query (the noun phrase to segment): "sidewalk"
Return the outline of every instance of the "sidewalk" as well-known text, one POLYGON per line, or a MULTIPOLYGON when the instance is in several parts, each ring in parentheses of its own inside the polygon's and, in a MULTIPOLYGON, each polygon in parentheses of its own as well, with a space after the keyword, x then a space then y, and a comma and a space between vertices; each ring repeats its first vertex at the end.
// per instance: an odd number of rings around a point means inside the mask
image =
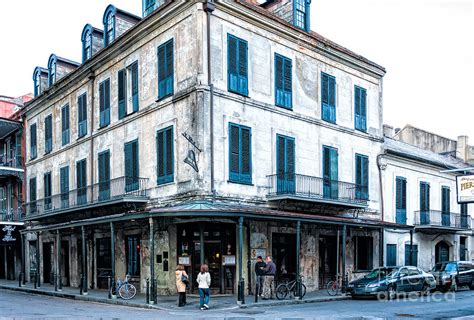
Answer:
MULTIPOLYGON (((34 289, 33 284, 27 283, 25 287, 19 287, 17 281, 0 280, 0 289, 4 289, 63 298, 81 301, 121 305, 131 307, 166 310, 168 311, 175 310, 196 310, 199 306, 199 295, 187 295, 187 306, 179 308, 177 306, 177 295, 169 296, 158 296, 156 304, 152 305, 146 304, 146 296, 143 294, 137 294, 135 298, 129 301, 123 300, 119 298, 115 299, 108 299, 108 292, 105 290, 89 290, 87 295, 80 295, 78 288, 64 287, 62 291, 55 291, 53 286, 49 284, 42 284, 40 288, 34 289)), ((254 296, 246 296, 245 304, 237 304, 235 295, 217 295, 211 297, 211 308, 214 310, 228 310, 242 308, 250 308, 276 306, 295 304, 323 302, 337 300, 343 300, 349 298, 345 296, 330 296, 323 290, 315 292, 311 292, 306 295, 303 300, 259 300, 256 304, 254 301, 254 296)))

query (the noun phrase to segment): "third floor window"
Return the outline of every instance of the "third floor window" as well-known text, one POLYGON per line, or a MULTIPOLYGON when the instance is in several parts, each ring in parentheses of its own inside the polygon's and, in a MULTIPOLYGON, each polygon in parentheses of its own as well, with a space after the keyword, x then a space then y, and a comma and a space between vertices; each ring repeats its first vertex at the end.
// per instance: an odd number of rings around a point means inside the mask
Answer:
POLYGON ((45 142, 45 154, 51 153, 53 144, 52 133, 52 115, 50 115, 45 118, 44 124, 45 142))
POLYGON ((238 38, 229 34, 227 39, 228 43, 228 91, 246 96, 248 95, 248 46, 247 41, 238 38))

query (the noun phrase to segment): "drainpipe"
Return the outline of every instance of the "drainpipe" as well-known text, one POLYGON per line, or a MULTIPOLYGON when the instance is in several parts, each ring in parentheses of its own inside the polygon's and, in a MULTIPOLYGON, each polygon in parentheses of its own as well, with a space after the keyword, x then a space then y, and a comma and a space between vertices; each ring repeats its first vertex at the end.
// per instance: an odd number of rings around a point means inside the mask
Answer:
POLYGON ((385 154, 381 154, 377 155, 377 164, 379 176, 379 184, 380 192, 381 212, 381 221, 384 221, 384 199, 383 186, 382 175, 383 165, 381 160, 384 155, 385 154))
POLYGON ((91 201, 94 199, 92 199, 94 192, 93 188, 94 182, 94 140, 93 136, 94 126, 94 116, 95 94, 95 75, 93 71, 91 69, 91 74, 89 78, 91 85, 91 113, 90 120, 91 118, 90 125, 91 138, 90 143, 90 174, 91 180, 90 178, 91 194, 91 201))
POLYGON ((211 179, 211 186, 212 200, 214 203, 216 196, 215 184, 214 151, 214 87, 213 87, 211 71, 212 70, 211 65, 211 26, 210 27, 212 13, 215 9, 214 0, 206 0, 203 5, 204 10, 207 16, 207 55, 208 57, 207 62, 207 66, 208 82, 210 93, 210 151, 211 173, 210 171, 211 179))

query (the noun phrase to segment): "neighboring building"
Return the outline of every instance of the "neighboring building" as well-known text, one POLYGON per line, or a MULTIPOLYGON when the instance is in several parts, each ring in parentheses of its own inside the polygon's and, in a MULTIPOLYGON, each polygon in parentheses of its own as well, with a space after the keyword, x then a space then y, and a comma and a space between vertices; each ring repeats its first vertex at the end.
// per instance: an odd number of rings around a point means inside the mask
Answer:
POLYGON ((21 270, 21 240, 19 231, 23 226, 23 216, 22 212, 24 167, 23 157, 24 153, 23 145, 23 131, 20 111, 24 104, 32 98, 29 94, 18 98, 0 96, 0 279, 15 280, 21 270))
MULTIPOLYGON (((383 185, 384 217, 386 221, 413 226, 412 230, 403 231, 386 229, 384 234, 385 260, 385 265, 416 265, 425 270, 431 269, 435 263, 450 260, 474 260, 474 254, 471 212, 472 206, 466 204, 458 205, 456 195, 456 175, 469 173, 472 167, 449 154, 440 154, 391 138, 389 127, 386 127, 385 152, 380 156, 379 164, 383 173, 383 185), (458 172, 446 172, 446 170, 462 169, 458 172)), ((424 132, 415 127, 413 131, 424 132)))
MULTIPOLYGON (((82 275, 88 288, 106 288, 108 276, 122 279, 127 272, 142 292, 148 278, 156 279, 159 294, 175 293, 175 264, 183 263, 194 279, 201 263, 209 263, 214 292, 227 293, 254 283, 252 265, 257 255, 273 255, 278 267, 278 278, 293 278, 300 271, 310 291, 321 287, 340 272, 354 278, 383 263, 383 227, 402 228, 407 226, 381 221, 380 180, 376 161, 383 148, 382 100, 384 68, 309 30, 309 0, 281 1, 144 1, 144 20, 109 5, 104 14, 104 32, 86 25, 82 34, 84 63, 80 65, 57 57, 49 61, 49 85, 25 108, 27 147, 27 190, 26 221, 33 222, 28 229, 27 270, 39 267, 42 282, 52 282, 60 277, 63 285, 78 286, 82 275)), ((44 76, 42 68, 36 68, 40 80, 44 76)), ((195 281, 191 281, 191 290, 196 290, 195 281)))

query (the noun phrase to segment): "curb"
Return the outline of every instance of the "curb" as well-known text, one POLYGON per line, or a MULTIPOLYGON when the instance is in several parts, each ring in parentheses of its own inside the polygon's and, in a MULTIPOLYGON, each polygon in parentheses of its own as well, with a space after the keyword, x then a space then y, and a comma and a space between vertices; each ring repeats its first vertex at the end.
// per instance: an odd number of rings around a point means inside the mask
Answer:
POLYGON ((311 298, 303 300, 286 300, 270 301, 254 303, 250 304, 240 305, 238 306, 243 309, 250 308, 266 307, 279 306, 293 305, 304 304, 315 303, 335 301, 346 300, 350 299, 350 296, 336 296, 332 297, 311 298))

